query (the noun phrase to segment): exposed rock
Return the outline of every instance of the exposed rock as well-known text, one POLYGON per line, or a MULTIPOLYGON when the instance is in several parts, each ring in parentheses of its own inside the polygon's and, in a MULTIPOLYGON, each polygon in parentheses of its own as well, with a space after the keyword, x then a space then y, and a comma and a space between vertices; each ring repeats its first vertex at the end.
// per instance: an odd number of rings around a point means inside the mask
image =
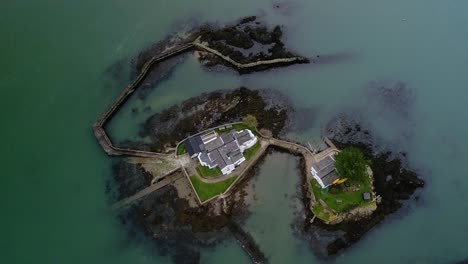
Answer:
POLYGON ((178 105, 173 106, 159 113, 153 115, 147 119, 140 133, 142 137, 148 136, 151 140, 151 144, 141 144, 128 141, 122 144, 129 147, 162 152, 167 145, 174 146, 179 141, 196 132, 227 123, 240 121, 246 116, 250 114, 258 118, 258 129, 266 129, 272 132, 276 136, 280 134, 285 128, 290 126, 291 114, 293 110, 287 98, 278 92, 270 90, 250 90, 244 87, 231 91, 219 91, 201 95, 187 100, 178 105), (270 100, 269 97, 274 97, 274 100, 270 100))
MULTIPOLYGON (((286 49, 284 44, 281 39, 283 35, 281 27, 277 26, 270 30, 270 29, 258 23, 253 23, 257 17, 248 17, 243 19, 238 24, 221 27, 210 25, 206 25, 200 28, 199 33, 200 37, 200 41, 208 43, 210 47, 218 51, 223 55, 239 63, 245 64, 255 62, 262 60, 271 60, 281 58, 298 57, 286 49)), ((207 61, 205 65, 210 67, 220 64, 230 67, 233 66, 217 56, 213 54, 205 54, 201 59, 207 61)), ((279 65, 272 64, 270 65, 261 65, 246 69, 235 69, 242 73, 249 73, 255 71, 262 71, 279 65)), ((290 63, 282 63, 282 65, 296 63, 307 63, 309 60, 303 60, 290 63)))
POLYGON ((121 199, 132 195, 150 185, 153 178, 151 174, 145 171, 143 167, 139 164, 133 164, 129 163, 124 159, 117 159, 114 163, 112 168, 115 182, 119 183, 116 192, 116 201, 121 199))
MULTIPOLYGON (((371 160, 371 168, 373 172, 374 184, 374 191, 379 197, 379 202, 377 208, 372 214, 357 221, 345 221, 335 225, 326 224, 317 218, 311 226, 309 223, 310 219, 314 216, 310 215, 305 222, 304 228, 305 232, 303 236, 311 241, 312 247, 319 252, 326 253, 326 255, 333 255, 359 241, 366 232, 384 220, 386 216, 395 212, 403 206, 402 200, 409 200, 416 190, 424 186, 424 181, 418 177, 417 173, 403 165, 401 160, 393 158, 390 151, 374 151, 379 148, 374 146, 375 141, 368 129, 351 118, 346 118, 346 115, 341 115, 338 119, 334 119, 327 127, 328 136, 338 148, 344 148, 348 146, 354 146, 360 148, 367 158, 371 160), (321 239, 320 233, 325 234, 326 239, 321 239), (318 247, 318 244, 322 245, 322 248, 318 247), (319 230, 323 229, 325 233, 319 230)), ((306 207, 308 206, 308 201, 304 200, 306 207)))

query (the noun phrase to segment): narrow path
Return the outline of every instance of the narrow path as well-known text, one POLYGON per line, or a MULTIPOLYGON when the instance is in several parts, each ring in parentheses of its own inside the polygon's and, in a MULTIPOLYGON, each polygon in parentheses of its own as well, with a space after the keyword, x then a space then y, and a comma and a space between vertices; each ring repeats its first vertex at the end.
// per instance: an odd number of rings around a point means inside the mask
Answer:
POLYGON ((165 60, 171 57, 187 51, 194 47, 193 43, 187 43, 155 56, 146 63, 144 65, 140 73, 133 82, 124 89, 124 90, 108 109, 100 117, 93 126, 94 133, 99 143, 105 152, 109 155, 114 155, 118 156, 122 155, 144 157, 156 157, 167 156, 166 154, 139 150, 115 147, 112 143, 104 129, 104 127, 107 122, 117 111, 121 106, 137 88, 140 83, 145 77, 153 65, 158 62, 165 60))
POLYGON ((146 188, 129 197, 123 199, 113 204, 111 208, 114 210, 124 207, 150 194, 155 191, 160 189, 174 182, 184 176, 182 173, 178 173, 174 174, 177 170, 180 170, 180 167, 173 170, 167 174, 169 176, 166 176, 160 181, 154 184, 153 184, 146 188))
POLYGON ((197 47, 214 54, 236 67, 240 69, 252 68, 263 65, 282 64, 295 63, 293 62, 302 63, 306 63, 310 61, 303 57, 295 56, 297 57, 280 58, 268 60, 264 60, 248 63, 243 64, 235 61, 228 56, 223 55, 222 53, 208 46, 208 43, 200 42, 199 37, 192 43, 197 47))
POLYGON ((280 58, 271 60, 259 61, 243 64, 235 61, 216 50, 209 47, 207 43, 201 43, 198 37, 194 42, 184 43, 169 50, 153 57, 147 62, 144 65, 141 71, 134 81, 126 87, 123 91, 113 103, 99 118, 93 125, 93 130, 96 138, 103 149, 108 155, 120 156, 123 155, 127 156, 150 157, 160 157, 167 156, 167 154, 148 151, 143 151, 134 149, 122 148, 114 146, 111 141, 104 128, 107 122, 118 110, 121 106, 137 88, 154 64, 192 49, 195 47, 205 50, 218 56, 232 65, 238 68, 249 68, 261 65, 288 63, 307 63, 309 59, 302 57, 280 58))
MULTIPOLYGON (((221 182, 230 178, 234 175, 242 176, 251 166, 250 165, 256 163, 259 157, 263 155, 263 154, 269 146, 275 146, 289 151, 295 153, 302 155, 305 159, 307 168, 310 168, 315 160, 315 154, 311 150, 304 146, 295 143, 274 138, 270 137, 261 136, 261 147, 253 158, 243 163, 245 166, 240 165, 237 169, 230 174, 217 177, 213 178, 206 178, 202 177, 198 174, 195 175, 199 180, 205 183, 214 183, 221 182)), ((311 173, 309 169, 306 169, 309 177, 311 173)))

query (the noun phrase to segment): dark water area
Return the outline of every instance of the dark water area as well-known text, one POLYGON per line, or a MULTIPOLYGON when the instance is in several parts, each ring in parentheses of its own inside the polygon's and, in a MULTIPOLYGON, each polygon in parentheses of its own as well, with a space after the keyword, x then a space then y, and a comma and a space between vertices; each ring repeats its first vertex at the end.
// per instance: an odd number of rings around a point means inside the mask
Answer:
MULTIPOLYGON (((251 14, 271 26, 281 24, 286 45, 292 52, 316 59, 315 63, 241 76, 233 71, 206 70, 192 55, 185 58, 143 99, 134 96, 121 110, 109 129, 117 141, 139 139, 140 124, 151 115, 204 92, 233 89, 243 86, 255 89, 275 89, 287 95, 297 109, 306 109, 298 118, 303 124, 287 136, 305 144, 318 140, 329 120, 341 113, 352 113, 365 122, 378 140, 379 146, 406 153, 408 165, 419 170, 426 184, 417 201, 404 202, 402 208, 364 236, 361 241, 331 260, 338 263, 455 263, 468 258, 467 228, 468 208, 466 204, 468 183, 463 165, 468 161, 466 153, 468 128, 464 108, 467 100, 468 34, 466 29, 468 4, 462 1, 316 1, 223 1, 131 2, 119 0, 67 2, 6 1, 0 7, 0 32, 2 36, 0 68, 0 117, 4 124, 0 133, 5 140, 2 147, 1 206, 2 211, 0 249, 2 263, 172 263, 174 259, 156 252, 145 238, 130 233, 110 208, 106 184, 112 181, 112 161, 100 148, 91 131, 92 124, 129 82, 132 76, 133 59, 143 50, 174 32, 183 34, 185 29, 207 22, 223 24, 251 14)), ((294 157, 274 153, 261 167, 256 186, 258 198, 244 227, 258 242, 272 263, 321 263, 306 242, 294 236, 292 226, 301 201, 294 197, 299 178, 294 157)), ((207 263, 245 263, 249 260, 235 241, 227 240, 213 248, 200 250, 200 262, 207 263)))

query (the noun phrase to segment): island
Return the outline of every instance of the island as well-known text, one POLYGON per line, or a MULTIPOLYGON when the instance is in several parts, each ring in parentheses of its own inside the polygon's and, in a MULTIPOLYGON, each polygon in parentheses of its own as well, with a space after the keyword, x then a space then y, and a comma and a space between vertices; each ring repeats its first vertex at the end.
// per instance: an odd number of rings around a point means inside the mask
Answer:
MULTIPOLYGON (((140 72, 108 109, 98 119, 93 126, 94 133, 103 150, 110 156, 124 157, 114 167, 117 181, 122 182, 117 202, 111 206, 115 211, 130 207, 130 215, 137 215, 131 219, 121 216, 124 222, 132 221, 145 226, 145 230, 162 248, 181 247, 180 251, 197 259, 197 255, 186 243, 210 244, 220 239, 215 233, 228 232, 234 236, 255 264, 268 261, 251 236, 245 232, 236 220, 244 214, 243 204, 246 194, 243 188, 248 180, 255 175, 256 169, 270 149, 278 149, 300 157, 303 199, 307 217, 301 225, 306 238, 314 227, 332 231, 343 230, 345 235, 326 245, 327 254, 332 255, 354 243, 388 214, 388 200, 393 210, 399 209, 397 201, 405 197, 381 195, 392 181, 382 184, 382 175, 387 172, 382 167, 391 162, 370 152, 368 146, 340 141, 336 138, 324 136, 317 148, 281 138, 281 133, 288 123, 290 104, 268 106, 265 92, 250 90, 244 87, 232 91, 215 92, 186 100, 182 104, 153 115, 145 123, 141 134, 150 137, 152 143, 128 142, 119 146, 115 146, 105 129, 109 120, 137 89, 155 66, 175 56, 191 51, 208 67, 219 65, 231 67, 243 74, 310 61, 285 50, 280 26, 271 31, 255 22, 256 17, 248 17, 232 26, 216 28, 206 26, 194 31, 188 38, 169 48, 152 47, 138 57, 137 68, 140 72), (176 240, 182 234, 191 239, 176 240), (131 170, 134 181, 129 175, 131 170)), ((401 169, 397 163, 400 172, 397 176, 408 181, 403 192, 410 195, 424 184, 413 172, 401 169)))

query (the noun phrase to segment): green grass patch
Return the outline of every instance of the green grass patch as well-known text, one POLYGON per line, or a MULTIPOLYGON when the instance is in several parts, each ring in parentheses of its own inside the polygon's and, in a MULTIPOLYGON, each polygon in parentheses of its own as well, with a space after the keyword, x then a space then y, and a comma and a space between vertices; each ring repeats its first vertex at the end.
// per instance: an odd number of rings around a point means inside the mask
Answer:
POLYGON ((222 175, 222 173, 219 167, 216 167, 212 169, 206 166, 198 165, 196 169, 200 176, 204 178, 213 178, 222 175))
POLYGON ((329 221, 330 219, 330 214, 327 212, 325 212, 323 206, 319 204, 318 204, 312 208, 312 211, 316 217, 317 216, 320 220, 321 219, 325 221, 329 221))
POLYGON ((239 176, 233 176, 229 178, 226 180, 216 183, 205 183, 203 182, 195 176, 190 176, 190 179, 199 197, 202 202, 207 200, 217 195, 224 193, 232 184, 238 177, 239 176))
MULTIPOLYGON (((340 184, 328 187, 327 189, 322 189, 315 179, 311 179, 310 185, 317 201, 320 199, 326 203, 328 207, 332 209, 338 213, 345 212, 354 208, 366 205, 372 202, 372 194, 370 184, 368 176, 364 180, 350 184, 348 187, 343 184, 340 184), (368 191, 371 195, 371 200, 363 200, 363 194, 368 191), (354 191, 353 188, 359 188, 359 191, 354 191), (340 203, 336 200, 341 200, 341 203, 340 203)), ((322 207, 320 204, 316 206, 322 207)))
POLYGON ((182 155, 186 153, 187 153, 186 147, 185 143, 182 143, 178 145, 177 151, 177 155, 182 155))
POLYGON ((260 141, 257 141, 257 143, 255 145, 248 149, 243 152, 243 154, 246 160, 250 160, 258 151, 261 147, 261 145, 260 141))

